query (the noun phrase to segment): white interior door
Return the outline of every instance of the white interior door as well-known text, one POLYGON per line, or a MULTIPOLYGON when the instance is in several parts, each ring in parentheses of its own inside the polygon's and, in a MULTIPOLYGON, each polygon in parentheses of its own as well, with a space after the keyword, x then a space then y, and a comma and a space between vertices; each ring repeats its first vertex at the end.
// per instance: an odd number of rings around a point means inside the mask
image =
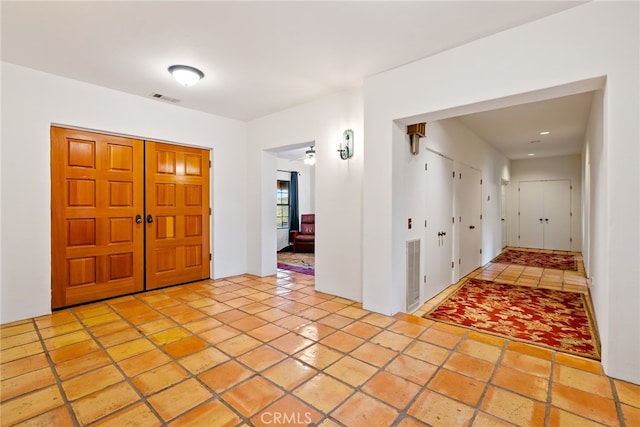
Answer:
POLYGON ((523 181, 519 183, 519 246, 526 248, 544 248, 544 234, 543 230, 544 224, 544 181, 523 181))
POLYGON ((481 172, 468 166, 461 164, 457 181, 460 192, 458 217, 460 234, 460 248, 459 271, 460 277, 463 277, 481 265, 481 209, 482 205, 481 172))
POLYGON ((421 300, 425 301, 435 296, 452 283, 452 265, 453 247, 452 243, 453 235, 452 221, 453 213, 453 161, 431 151, 427 151, 426 159, 427 163, 426 174, 426 215, 427 225, 425 229, 425 269, 426 279, 421 300))
POLYGON ((520 182, 519 211, 520 215, 519 228, 519 246, 530 248, 565 250, 571 250, 571 180, 550 180, 548 181, 526 181, 520 182))
POLYGON ((545 249, 564 250, 571 250, 571 184, 569 180, 544 181, 544 233, 543 240, 545 249))

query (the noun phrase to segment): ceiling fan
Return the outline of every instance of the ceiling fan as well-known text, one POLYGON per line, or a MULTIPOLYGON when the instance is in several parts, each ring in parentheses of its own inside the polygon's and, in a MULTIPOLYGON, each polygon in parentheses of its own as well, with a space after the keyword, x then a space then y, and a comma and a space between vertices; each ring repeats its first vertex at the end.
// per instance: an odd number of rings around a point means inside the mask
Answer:
POLYGON ((305 151, 305 155, 304 156, 299 158, 298 160, 303 160, 305 164, 310 166, 315 164, 316 160, 316 154, 315 147, 311 145, 309 149, 305 151))

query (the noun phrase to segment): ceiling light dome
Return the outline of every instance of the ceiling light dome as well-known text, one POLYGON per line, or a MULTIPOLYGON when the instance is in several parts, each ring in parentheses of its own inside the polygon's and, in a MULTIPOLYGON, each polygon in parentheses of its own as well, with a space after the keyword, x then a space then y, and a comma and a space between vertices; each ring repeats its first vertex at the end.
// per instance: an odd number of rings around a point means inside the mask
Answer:
POLYGON ((191 86, 195 84, 204 77, 204 73, 198 69, 190 66, 182 65, 173 65, 168 68, 168 70, 179 83, 185 86, 191 86))

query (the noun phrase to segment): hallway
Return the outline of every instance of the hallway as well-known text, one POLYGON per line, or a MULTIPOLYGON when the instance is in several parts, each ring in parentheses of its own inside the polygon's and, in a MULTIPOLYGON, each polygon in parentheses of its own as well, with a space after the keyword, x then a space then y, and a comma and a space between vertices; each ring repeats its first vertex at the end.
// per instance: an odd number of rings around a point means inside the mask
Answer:
MULTIPOLYGON (((640 387, 605 376, 598 362, 407 315, 386 316, 363 310, 360 303, 314 291, 314 277, 280 269, 276 276, 261 278, 249 275, 200 282, 152 291, 58 311, 54 314, 1 325, 1 425, 123 425, 127 422, 138 425, 296 425, 347 426, 372 425, 416 426, 581 425, 633 425, 640 417, 640 387)), ((470 274, 476 277, 525 285, 577 291, 587 291, 581 272, 566 272, 490 263, 470 274)), ((415 314, 421 315, 434 303, 433 299, 415 314)))

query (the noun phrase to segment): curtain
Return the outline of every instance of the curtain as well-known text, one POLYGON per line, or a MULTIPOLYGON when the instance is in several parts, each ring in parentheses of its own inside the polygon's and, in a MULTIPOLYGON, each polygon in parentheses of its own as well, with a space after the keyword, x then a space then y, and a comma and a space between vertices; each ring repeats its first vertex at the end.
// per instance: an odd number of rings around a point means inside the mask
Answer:
POLYGON ((299 216, 298 193, 298 171, 292 171, 291 173, 289 191, 289 230, 299 230, 299 216))

